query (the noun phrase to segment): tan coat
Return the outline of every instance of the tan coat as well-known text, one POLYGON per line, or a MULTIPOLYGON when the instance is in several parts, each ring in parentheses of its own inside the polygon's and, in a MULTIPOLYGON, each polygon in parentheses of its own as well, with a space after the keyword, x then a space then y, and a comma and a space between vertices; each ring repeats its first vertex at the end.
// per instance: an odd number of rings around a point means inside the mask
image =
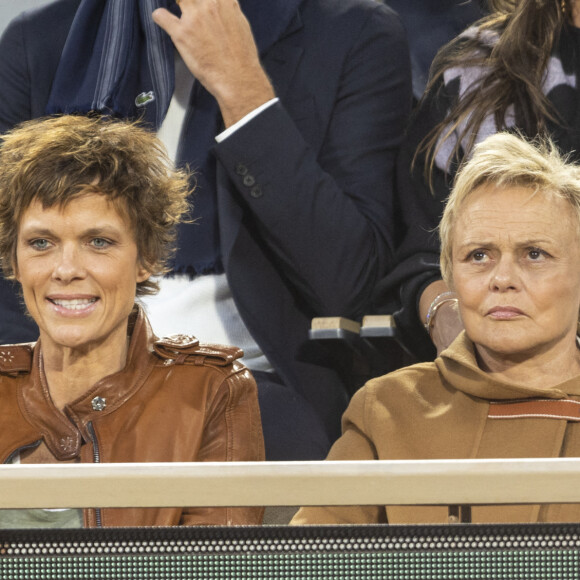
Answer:
MULTIPOLYGON (((531 388, 492 379, 477 366, 472 344, 463 333, 435 362, 414 365, 370 381, 356 393, 343 417, 343 434, 330 451, 328 460, 504 458, 580 457, 580 423, 561 418, 534 417, 491 419, 487 414, 500 406, 489 402, 538 399, 563 399, 580 400, 580 376, 548 389, 531 388)), ((443 523, 448 521, 447 507, 395 506, 362 506, 355 507, 302 508, 293 520, 292 524, 337 523, 393 523, 443 523)), ((473 508, 472 517, 474 522, 580 521, 580 505, 525 506, 485 506, 473 508)), ((572 403, 575 412, 580 406, 572 403)))
MULTIPOLYGON (((42 369, 41 344, 0 346, 0 462, 7 463, 18 452, 44 442, 54 457, 60 461, 75 460, 83 463, 110 462, 264 461, 264 450, 256 385, 249 371, 237 359, 243 354, 238 348, 199 344, 196 338, 181 335, 172 339, 156 340, 142 311, 139 307, 134 317, 127 362, 124 369, 99 381, 89 392, 66 407, 63 413, 56 409, 50 398, 42 369)), ((85 526, 150 526, 260 524, 263 510, 259 508, 184 508, 114 509, 84 509, 85 526)))

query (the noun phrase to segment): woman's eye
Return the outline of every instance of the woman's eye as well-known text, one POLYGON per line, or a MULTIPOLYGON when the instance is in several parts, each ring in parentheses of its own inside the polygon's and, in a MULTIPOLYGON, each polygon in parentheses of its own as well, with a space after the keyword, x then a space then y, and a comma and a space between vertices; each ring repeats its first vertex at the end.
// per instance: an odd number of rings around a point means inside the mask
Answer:
POLYGON ((485 252, 481 250, 477 250, 472 253, 470 257, 475 262, 481 262, 485 260, 487 256, 485 252))
POLYGON ((34 249, 39 250, 45 250, 49 247, 49 243, 48 240, 44 239, 35 239, 30 242, 30 244, 34 249))
POLYGON ((111 245, 110 241, 103 238, 92 238, 91 243, 95 248, 99 249, 103 249, 111 245))
POLYGON ((543 258, 545 255, 543 251, 537 248, 533 248, 528 251, 528 257, 533 260, 536 261, 543 258))

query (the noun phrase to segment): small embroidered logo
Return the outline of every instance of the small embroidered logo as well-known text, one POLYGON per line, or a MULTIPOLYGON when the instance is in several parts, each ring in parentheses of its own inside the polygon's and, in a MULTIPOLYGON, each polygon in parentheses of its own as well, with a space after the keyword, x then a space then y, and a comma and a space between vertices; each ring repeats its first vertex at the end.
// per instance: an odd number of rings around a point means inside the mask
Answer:
POLYGON ((151 102, 155 100, 155 95, 153 91, 143 92, 138 95, 135 99, 135 105, 139 108, 144 107, 151 102))
POLYGON ((11 352, 7 351, 0 351, 0 362, 5 363, 12 363, 14 360, 14 356, 11 352))
POLYGON ((60 442, 60 446, 63 452, 71 452, 74 448, 74 442, 72 437, 68 436, 65 438, 61 438, 60 442))

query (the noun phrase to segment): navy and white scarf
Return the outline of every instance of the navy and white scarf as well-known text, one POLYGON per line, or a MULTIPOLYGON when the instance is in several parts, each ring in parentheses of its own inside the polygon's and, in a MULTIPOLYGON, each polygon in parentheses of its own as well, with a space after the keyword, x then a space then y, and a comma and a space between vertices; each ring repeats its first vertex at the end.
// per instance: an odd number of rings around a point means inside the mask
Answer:
MULTIPOLYGON (((168 35, 153 22, 151 15, 156 8, 164 7, 179 15, 179 9, 173 0, 81 0, 61 56, 46 109, 46 114, 59 114, 95 112, 121 118, 142 119, 158 130, 166 114, 174 91, 174 47, 168 35)), ((221 267, 215 187, 215 159, 210 151, 221 123, 217 101, 197 82, 191 100, 197 109, 185 123, 194 123, 183 132, 195 136, 189 143, 182 144, 179 162, 188 163, 197 171, 196 179, 198 192, 195 198, 194 216, 202 217, 199 224, 181 225, 174 270, 193 274, 211 271, 219 272, 221 267)), ((282 34, 295 14, 302 0, 240 0, 241 7, 250 24, 260 55, 264 54, 282 34)))
MULTIPOLYGON (((569 152, 577 149, 578 137, 580 130, 580 102, 578 94, 578 82, 580 63, 580 30, 565 26, 562 32, 559 43, 555 48, 549 60, 543 83, 542 89, 563 121, 561 126, 555 126, 548 121, 552 137, 563 151, 569 152)), ((485 78, 485 67, 454 67, 444 71, 443 80, 451 103, 478 89, 485 78)), ((446 140, 440 141, 435 160, 436 166, 443 171, 447 171, 459 136, 470 119, 466 119, 459 126, 446 140)), ((478 38, 482 46, 482 52, 487 49, 491 50, 497 41, 498 34, 491 31, 480 31, 475 25, 462 33, 462 38, 478 38)), ((485 118, 480 126, 474 142, 475 145, 498 131, 494 115, 490 113, 485 118)), ((510 106, 507 110, 503 125, 508 130, 518 127, 514 106, 510 106)), ((469 134, 461 142, 461 149, 468 158, 472 150, 468 148, 469 134)), ((441 134, 445 134, 449 131, 445 130, 441 134)))

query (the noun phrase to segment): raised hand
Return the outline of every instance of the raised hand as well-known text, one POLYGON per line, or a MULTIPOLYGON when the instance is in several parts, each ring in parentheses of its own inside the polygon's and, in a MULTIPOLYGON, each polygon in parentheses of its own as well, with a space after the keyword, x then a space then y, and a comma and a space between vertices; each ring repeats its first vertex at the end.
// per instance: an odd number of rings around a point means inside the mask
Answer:
POLYGON ((180 5, 182 14, 180 19, 163 8, 153 11, 153 21, 169 34, 176 48, 194 77, 216 98, 220 107, 225 126, 228 127, 259 106, 275 96, 273 88, 261 64, 249 23, 242 12, 237 0, 181 0, 180 5))

